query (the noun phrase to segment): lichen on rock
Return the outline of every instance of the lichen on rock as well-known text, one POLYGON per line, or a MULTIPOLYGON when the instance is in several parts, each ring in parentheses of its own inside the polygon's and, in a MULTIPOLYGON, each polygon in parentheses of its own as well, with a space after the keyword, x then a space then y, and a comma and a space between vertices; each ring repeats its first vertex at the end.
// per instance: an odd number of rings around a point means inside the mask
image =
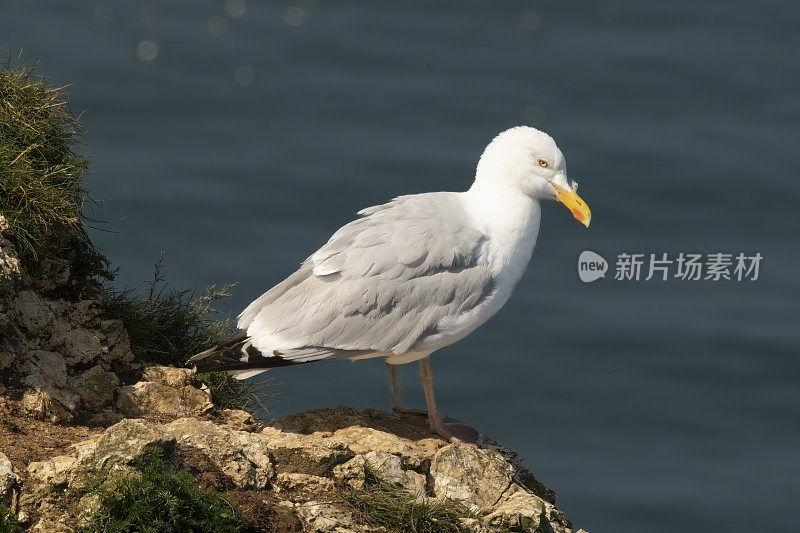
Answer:
POLYGON ((34 417, 56 423, 71 423, 80 412, 86 418, 109 407, 120 382, 117 372, 126 372, 134 358, 127 336, 119 321, 107 318, 96 299, 68 300, 46 297, 29 287, 0 299, 0 390, 9 391, 19 399, 24 410, 34 417))
POLYGON ((80 489, 111 473, 129 472, 135 460, 156 448, 161 450, 167 458, 174 456, 176 439, 165 432, 160 426, 136 419, 125 419, 107 429, 99 438, 75 444, 73 455, 56 457, 49 460, 31 463, 28 467, 28 473, 34 478, 46 484, 56 486, 68 486, 72 489, 80 489))
POLYGON ((437 496, 461 502, 476 511, 490 509, 498 502, 503 494, 510 486, 514 470, 499 454, 490 450, 469 446, 457 446, 451 445, 441 449, 432 457, 430 473, 434 480, 434 490, 437 496))
POLYGON ((255 434, 228 428, 208 420, 201 420, 194 418, 181 418, 162 427, 167 435, 174 437, 180 445, 196 448, 206 454, 230 479, 236 487, 244 489, 264 489, 269 487, 275 472, 266 443, 255 434))
POLYGON ((122 387, 117 390, 117 397, 116 406, 125 416, 134 417, 155 413, 171 416, 183 416, 207 413, 213 409, 209 393, 191 386, 176 388, 154 382, 141 381, 136 384, 122 387))

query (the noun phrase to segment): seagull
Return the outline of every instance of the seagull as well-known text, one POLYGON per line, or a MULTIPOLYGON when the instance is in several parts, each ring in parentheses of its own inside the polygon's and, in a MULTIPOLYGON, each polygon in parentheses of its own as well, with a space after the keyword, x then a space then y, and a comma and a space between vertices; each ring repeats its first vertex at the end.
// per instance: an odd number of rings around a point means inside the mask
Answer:
POLYGON ((237 318, 238 333, 225 342, 188 360, 198 372, 227 371, 242 380, 270 368, 336 359, 356 360, 383 356, 388 369, 393 412, 425 414, 431 431, 452 442, 475 442, 479 433, 465 424, 439 414, 434 395, 430 354, 466 337, 500 310, 510 297, 531 258, 540 227, 541 201, 556 200, 564 204, 578 221, 589 227, 591 212, 576 192, 578 183, 568 182, 564 156, 550 135, 531 127, 518 126, 499 133, 487 146, 479 160, 473 184, 466 192, 436 192, 403 196, 357 212, 360 217, 337 230, 327 242, 303 262, 297 271, 256 299, 237 318), (396 366, 418 361, 428 412, 403 408, 396 366))

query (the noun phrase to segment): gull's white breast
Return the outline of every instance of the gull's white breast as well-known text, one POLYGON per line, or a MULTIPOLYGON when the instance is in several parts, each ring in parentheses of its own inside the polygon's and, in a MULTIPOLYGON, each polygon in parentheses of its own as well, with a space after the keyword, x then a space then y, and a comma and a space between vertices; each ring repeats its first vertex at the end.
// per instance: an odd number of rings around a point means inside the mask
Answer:
POLYGON ((508 300, 530 261, 539 231, 541 211, 539 202, 522 195, 480 195, 468 190, 463 197, 467 213, 472 217, 472 225, 484 233, 487 237, 479 259, 490 266, 495 280, 495 290, 479 305, 465 313, 454 317, 446 317, 439 325, 437 333, 421 340, 410 353, 387 357, 387 361, 394 364, 407 363, 426 356, 436 350, 461 340, 497 313, 508 300))

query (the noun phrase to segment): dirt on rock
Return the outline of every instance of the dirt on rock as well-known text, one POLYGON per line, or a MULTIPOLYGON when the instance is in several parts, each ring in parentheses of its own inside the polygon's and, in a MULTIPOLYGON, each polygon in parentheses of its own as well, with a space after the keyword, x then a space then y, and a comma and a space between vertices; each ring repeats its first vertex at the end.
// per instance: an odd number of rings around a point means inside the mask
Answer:
POLYGON ((202 451, 192 446, 184 446, 181 450, 179 456, 183 464, 194 477, 201 488, 212 490, 222 493, 224 498, 240 515, 248 523, 248 531, 255 533, 303 532, 303 524, 292 509, 289 502, 283 503, 270 491, 243 490, 237 489, 231 479, 202 451))
POLYGON ((236 509, 247 523, 251 532, 256 533, 288 533, 301 532, 305 530, 303 524, 294 512, 291 507, 281 503, 274 495, 264 491, 232 490, 224 494, 225 499, 236 509))
POLYGON ((6 455, 24 482, 26 477, 26 466, 32 462, 46 460, 56 456, 66 454, 69 450, 72 444, 96 437, 103 433, 105 427, 92 427, 77 425, 62 425, 36 419, 26 415, 17 402, 11 401, 0 397, 0 451, 6 455))

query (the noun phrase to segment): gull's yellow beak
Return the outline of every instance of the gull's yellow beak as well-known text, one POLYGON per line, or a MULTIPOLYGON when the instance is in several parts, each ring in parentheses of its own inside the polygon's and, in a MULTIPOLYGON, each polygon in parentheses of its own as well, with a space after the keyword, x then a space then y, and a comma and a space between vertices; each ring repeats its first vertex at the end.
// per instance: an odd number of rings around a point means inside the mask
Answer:
POLYGON ((557 199, 569 209, 570 209, 574 217, 588 228, 591 220, 591 213, 589 208, 585 202, 581 199, 573 189, 569 188, 564 188, 554 184, 557 199))

